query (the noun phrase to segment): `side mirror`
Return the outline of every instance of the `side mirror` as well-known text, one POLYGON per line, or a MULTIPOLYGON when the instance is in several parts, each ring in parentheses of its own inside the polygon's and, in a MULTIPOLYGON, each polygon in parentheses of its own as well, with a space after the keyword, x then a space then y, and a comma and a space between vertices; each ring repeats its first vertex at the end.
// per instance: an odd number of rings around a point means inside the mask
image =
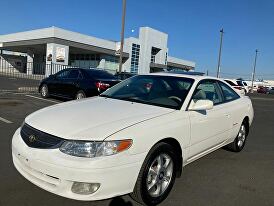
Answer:
POLYGON ((193 111, 209 110, 213 108, 213 102, 209 100, 191 100, 191 102, 188 110, 193 111))

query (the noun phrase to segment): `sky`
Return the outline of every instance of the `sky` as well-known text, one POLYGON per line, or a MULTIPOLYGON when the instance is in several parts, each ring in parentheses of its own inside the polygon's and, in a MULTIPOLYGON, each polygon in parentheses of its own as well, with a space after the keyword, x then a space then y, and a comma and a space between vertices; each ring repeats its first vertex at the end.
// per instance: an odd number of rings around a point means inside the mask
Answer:
MULTIPOLYGON (((226 77, 241 77, 247 79, 251 77, 254 62, 255 50, 259 49, 256 71, 256 78, 274 79, 274 0, 127 0, 126 22, 125 29, 125 37, 138 36, 139 27, 144 26, 148 26, 164 32, 169 35, 168 39, 169 55, 172 56, 196 62, 196 70, 204 72, 208 70, 210 75, 216 75, 218 55, 220 40, 220 29, 224 28, 223 49, 221 61, 221 76, 226 77)), ((39 0, 1 0, 1 11, 0 15, 2 20, 0 26, 0 34, 4 34, 47 27, 54 26, 102 38, 120 41, 122 0, 81 0, 77 1, 73 0, 49 0, 45 1, 39 0)))

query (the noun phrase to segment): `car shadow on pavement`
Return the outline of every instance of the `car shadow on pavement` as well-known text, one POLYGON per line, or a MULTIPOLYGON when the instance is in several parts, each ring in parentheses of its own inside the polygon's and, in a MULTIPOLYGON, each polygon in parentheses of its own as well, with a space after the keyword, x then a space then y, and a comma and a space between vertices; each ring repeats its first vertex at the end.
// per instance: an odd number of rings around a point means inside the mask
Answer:
POLYGON ((133 206, 133 204, 129 201, 127 201, 127 202, 120 197, 116 197, 112 199, 109 205, 110 206, 133 206))

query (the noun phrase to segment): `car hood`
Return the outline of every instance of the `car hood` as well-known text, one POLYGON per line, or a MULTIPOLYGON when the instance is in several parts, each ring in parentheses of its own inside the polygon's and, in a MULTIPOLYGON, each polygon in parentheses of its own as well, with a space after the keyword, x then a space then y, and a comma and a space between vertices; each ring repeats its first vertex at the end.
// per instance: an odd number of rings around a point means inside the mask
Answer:
POLYGON ((67 139, 82 140, 103 140, 109 136, 117 132, 133 125, 174 111, 175 110, 166 108, 127 101, 120 100, 101 97, 94 97, 81 100, 67 102, 51 106, 37 111, 28 116, 25 120, 26 123, 34 128, 55 136, 67 139))

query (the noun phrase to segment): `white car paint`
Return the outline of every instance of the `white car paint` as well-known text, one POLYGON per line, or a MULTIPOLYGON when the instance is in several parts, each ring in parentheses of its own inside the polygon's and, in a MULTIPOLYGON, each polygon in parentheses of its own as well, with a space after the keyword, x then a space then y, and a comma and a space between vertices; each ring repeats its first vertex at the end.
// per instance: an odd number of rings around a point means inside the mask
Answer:
POLYGON ((233 141, 237 135, 244 117, 248 117, 250 126, 254 116, 252 104, 248 97, 242 96, 236 100, 216 105, 210 110, 200 112, 187 110, 198 81, 205 79, 217 79, 212 77, 194 76, 175 74, 158 73, 152 75, 187 77, 195 80, 180 110, 171 109, 155 106, 101 97, 97 97, 64 103, 42 109, 28 116, 24 121, 29 125, 44 132, 67 139, 76 140, 112 140, 133 139, 133 144, 129 149, 116 155, 91 158, 83 158, 71 156, 63 153, 58 149, 38 149, 27 147, 20 135, 20 128, 15 132, 12 142, 12 154, 15 167, 28 180, 42 188, 55 194, 78 200, 99 200, 129 193, 133 191, 141 167, 150 149, 158 142, 167 138, 173 138, 180 144, 182 151, 183 166, 233 141), (101 183, 100 188, 95 193, 88 195, 81 195, 73 193, 71 189, 73 182, 101 183))
POLYGON ((146 120, 172 112, 169 108, 157 107, 151 105, 137 104, 132 104, 131 102, 100 97, 92 98, 75 101, 71 101, 61 104, 54 105, 40 110, 28 116, 25 121, 30 125, 35 128, 42 131, 48 131, 46 132, 65 139, 84 140, 90 140, 91 137, 94 140, 103 140, 112 134, 122 129, 146 120), (48 115, 42 115, 46 113, 48 115))

